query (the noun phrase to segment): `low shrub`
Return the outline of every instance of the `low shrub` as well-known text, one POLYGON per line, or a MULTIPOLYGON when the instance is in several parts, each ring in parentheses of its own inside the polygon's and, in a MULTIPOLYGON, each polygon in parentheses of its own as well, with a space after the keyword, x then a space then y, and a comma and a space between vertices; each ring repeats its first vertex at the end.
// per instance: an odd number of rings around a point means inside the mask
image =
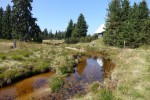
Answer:
POLYGON ((75 37, 67 38, 65 39, 65 43, 70 44, 75 44, 79 42, 84 43, 91 42, 91 41, 96 39, 99 38, 95 35, 92 36, 88 35, 89 36, 79 38, 75 37))
POLYGON ((80 41, 79 38, 78 38, 70 37, 72 38, 67 38, 65 39, 65 43, 70 44, 75 44, 79 42, 80 41))

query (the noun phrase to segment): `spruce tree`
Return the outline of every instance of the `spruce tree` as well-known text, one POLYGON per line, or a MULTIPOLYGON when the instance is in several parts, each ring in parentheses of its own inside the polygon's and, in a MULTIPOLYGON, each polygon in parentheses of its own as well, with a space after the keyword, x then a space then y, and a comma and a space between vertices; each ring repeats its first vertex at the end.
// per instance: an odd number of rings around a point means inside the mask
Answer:
POLYGON ((58 33, 56 29, 55 36, 54 34, 55 39, 58 39, 58 33))
POLYGON ((67 27, 65 35, 65 38, 70 38, 73 30, 74 25, 73 27, 73 23, 72 19, 71 19, 67 27))
POLYGON ((73 35, 71 36, 81 38, 82 37, 86 37, 88 29, 88 26, 82 13, 81 13, 78 18, 77 24, 76 25, 73 31, 73 35))
POLYGON ((32 41, 38 42, 41 43, 43 38, 42 37, 42 33, 40 28, 36 23, 32 26, 31 33, 33 34, 29 35, 32 37, 32 41))
POLYGON ((120 21, 121 25, 119 27, 120 30, 119 33, 117 37, 119 38, 117 38, 118 44, 118 46, 121 47, 128 46, 125 44, 129 44, 126 42, 130 41, 128 39, 128 36, 129 38, 131 34, 128 32, 130 31, 129 28, 130 27, 129 23, 130 23, 129 19, 130 15, 130 11, 131 9, 129 0, 124 0, 122 1, 121 14, 121 23, 120 21))
POLYGON ((12 23, 11 18, 12 20, 11 16, 12 18, 11 13, 11 8, 9 4, 6 8, 6 11, 4 13, 2 23, 3 23, 2 28, 3 26, 2 31, 2 38, 5 39, 11 39, 12 37, 11 33, 12 31, 12 23))
POLYGON ((31 27, 35 25, 35 18, 32 17, 32 12, 31 14, 32 9, 31 2, 32 4, 33 0, 12 0, 13 4, 14 4, 13 7, 13 21, 12 19, 13 23, 13 37, 18 39, 25 40, 23 41, 31 40, 32 32, 31 34, 32 29, 31 31, 32 28, 31 27))
POLYGON ((147 3, 145 0, 142 0, 142 2, 140 2, 138 9, 138 17, 139 21, 138 21, 140 26, 139 29, 140 33, 139 34, 140 44, 139 45, 147 44, 147 41, 149 38, 150 33, 148 33, 148 29, 149 31, 148 26, 150 29, 149 24, 149 11, 147 3))
POLYGON ((52 39, 54 38, 54 36, 52 32, 52 30, 50 30, 49 33, 49 38, 52 39))
POLYGON ((3 22, 2 24, 3 15, 4 11, 2 7, 0 9, 0 38, 2 38, 2 28, 3 22))
POLYGON ((48 31, 46 27, 43 31, 43 39, 48 39, 48 31))
POLYGON ((112 0, 109 5, 109 6, 107 10, 108 12, 106 22, 106 31, 104 35, 104 42, 109 45, 116 46, 114 45, 118 45, 117 37, 118 39, 117 34, 118 36, 120 32, 121 18, 121 7, 120 0, 112 0))

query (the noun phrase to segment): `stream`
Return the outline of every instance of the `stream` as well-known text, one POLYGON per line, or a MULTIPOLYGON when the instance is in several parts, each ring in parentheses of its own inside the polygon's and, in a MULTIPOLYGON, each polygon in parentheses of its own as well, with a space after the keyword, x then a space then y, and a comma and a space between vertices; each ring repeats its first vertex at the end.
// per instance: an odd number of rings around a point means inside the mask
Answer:
POLYGON ((0 88, 0 100, 32 100, 30 99, 37 100, 64 100, 69 99, 75 95, 76 94, 84 94, 88 91, 86 91, 86 86, 91 83, 95 81, 99 81, 99 82, 103 81, 105 74, 103 73, 107 70, 103 70, 103 67, 106 66, 110 67, 112 62, 107 60, 103 60, 99 58, 93 58, 91 57, 80 62, 76 68, 75 66, 75 72, 68 77, 64 79, 64 84, 62 88, 59 91, 52 93, 49 87, 48 80, 51 76, 55 75, 55 72, 50 72, 34 76, 23 80, 12 85, 6 87, 0 88))

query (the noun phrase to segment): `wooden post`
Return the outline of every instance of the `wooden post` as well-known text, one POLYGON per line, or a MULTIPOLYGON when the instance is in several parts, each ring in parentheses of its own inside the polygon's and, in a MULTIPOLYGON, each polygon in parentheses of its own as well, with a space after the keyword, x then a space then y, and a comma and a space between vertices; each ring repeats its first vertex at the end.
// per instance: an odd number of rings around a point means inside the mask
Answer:
POLYGON ((126 41, 124 39, 124 49, 126 45, 126 41))

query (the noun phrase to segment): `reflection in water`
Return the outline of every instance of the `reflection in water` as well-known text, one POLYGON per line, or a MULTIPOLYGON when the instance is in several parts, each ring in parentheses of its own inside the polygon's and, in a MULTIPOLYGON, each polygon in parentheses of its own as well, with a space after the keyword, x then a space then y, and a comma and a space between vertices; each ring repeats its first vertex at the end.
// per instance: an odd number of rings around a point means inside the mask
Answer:
POLYGON ((111 72, 113 68, 114 70, 115 64, 109 59, 103 59, 104 64, 103 65, 103 71, 102 69, 103 73, 103 77, 106 78, 111 78, 111 72))
POLYGON ((53 100, 64 100, 69 99, 73 96, 78 93, 78 94, 82 94, 86 93, 86 86, 85 84, 91 83, 95 81, 102 81, 103 79, 102 66, 103 64, 101 59, 98 59, 91 58, 87 59, 83 59, 82 62, 79 63, 76 70, 75 69, 75 73, 74 73, 70 76, 65 79, 65 82, 63 88, 59 91, 55 93, 53 93, 48 97, 50 98, 54 98, 51 100, 55 99, 53 100))
POLYGON ((21 100, 28 100, 32 99, 37 100, 60 100, 65 100, 70 98, 76 94, 79 93, 83 94, 86 93, 86 86, 85 84, 91 83, 95 81, 103 81, 103 77, 104 78, 109 76, 110 72, 114 67, 114 65, 111 60, 107 59, 101 59, 97 58, 95 59, 94 57, 88 59, 84 58, 78 65, 75 69, 75 73, 74 73, 70 76, 64 79, 64 86, 58 91, 54 93, 51 93, 50 90, 49 86, 47 81, 48 77, 52 76, 55 72, 53 72, 42 74, 28 78, 22 81, 10 86, 2 88, 0 88, 0 100, 12 100, 16 99, 21 100))
MULTIPOLYGON (((83 75, 82 74, 86 66, 86 59, 84 59, 78 64, 77 69, 77 71, 79 75, 83 75)), ((75 69, 76 69, 76 68, 75 67, 75 69)), ((76 70, 75 71, 76 73, 76 70)))
MULTIPOLYGON (((46 73, 35 76, 34 76, 30 78, 25 79, 15 84, 4 88, 0 88, 0 100, 11 100, 15 99, 22 100, 28 100, 32 98, 30 97, 36 96, 40 95, 38 94, 43 95, 37 90, 41 90, 42 88, 42 91, 47 90, 48 87, 49 89, 48 83, 47 81, 48 77, 52 76, 55 72, 49 72, 51 73, 46 73)), ((49 91, 44 91, 50 93, 50 89, 49 91)))
POLYGON ((102 81, 102 71, 101 73, 102 69, 101 71, 102 65, 102 60, 100 59, 96 59, 90 58, 86 60, 86 63, 85 61, 81 62, 81 65, 83 66, 77 66, 77 70, 78 68, 77 73, 76 71, 73 75, 73 78, 74 76, 77 80, 78 81, 82 80, 83 82, 88 83, 95 81, 102 81))

